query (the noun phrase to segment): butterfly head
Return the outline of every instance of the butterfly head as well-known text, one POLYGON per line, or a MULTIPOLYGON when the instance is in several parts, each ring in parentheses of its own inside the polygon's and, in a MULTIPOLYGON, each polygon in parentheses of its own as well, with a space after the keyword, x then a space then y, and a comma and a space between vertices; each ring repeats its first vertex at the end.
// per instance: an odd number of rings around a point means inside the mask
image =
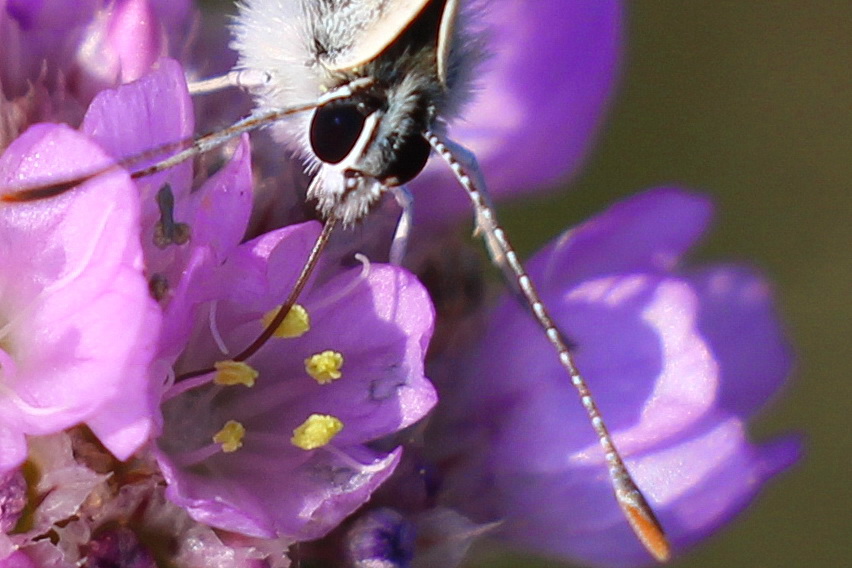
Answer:
POLYGON ((308 135, 311 150, 320 163, 319 171, 310 190, 310 197, 317 199, 321 213, 350 223, 365 215, 384 191, 391 187, 402 185, 415 178, 424 169, 430 154, 430 145, 422 134, 431 128, 435 118, 435 105, 436 95, 427 81, 418 81, 416 77, 409 77, 393 86, 372 81, 366 87, 352 90, 352 94, 344 98, 334 98, 314 110, 311 120, 308 135))

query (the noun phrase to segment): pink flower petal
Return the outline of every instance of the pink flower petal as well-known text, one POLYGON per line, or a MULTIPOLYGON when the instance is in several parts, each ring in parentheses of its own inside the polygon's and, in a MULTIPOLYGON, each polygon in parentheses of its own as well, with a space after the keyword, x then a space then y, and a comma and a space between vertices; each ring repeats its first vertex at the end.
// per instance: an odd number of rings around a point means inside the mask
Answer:
MULTIPOLYGON (((159 329, 159 310, 148 295, 148 287, 142 271, 138 203, 135 189, 125 173, 116 171, 93 179, 58 197, 40 201, 5 205, 0 210, 0 280, 4 366, 3 381, 6 395, 0 403, 5 424, 13 424, 19 436, 51 433, 94 418, 101 412, 138 414, 134 437, 121 436, 122 444, 114 445, 109 437, 103 440, 113 450, 124 456, 146 441, 151 411, 149 400, 134 400, 129 407, 109 408, 121 390, 147 384, 147 369, 159 329)), ((64 126, 43 125, 32 128, 12 144, 0 161, 0 187, 14 187, 33 179, 71 179, 110 161, 98 148, 84 137, 64 126)), ((25 457, 18 451, 4 457, 3 468, 12 467, 25 457)))

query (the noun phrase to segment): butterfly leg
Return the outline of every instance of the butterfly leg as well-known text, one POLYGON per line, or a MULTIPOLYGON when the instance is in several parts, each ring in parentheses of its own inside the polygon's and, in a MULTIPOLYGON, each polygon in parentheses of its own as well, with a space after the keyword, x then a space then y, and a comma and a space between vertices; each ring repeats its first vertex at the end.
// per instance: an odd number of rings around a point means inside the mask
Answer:
POLYGON ((225 89, 234 87, 249 91, 254 90, 268 86, 271 81, 271 76, 268 72, 249 69, 243 69, 239 70, 235 69, 225 74, 218 76, 196 81, 188 81, 188 88, 191 95, 198 95, 214 93, 225 89))
POLYGON ((391 190, 395 199, 402 210, 393 238, 390 251, 390 263, 398 266, 402 264, 406 254, 413 223, 413 219, 414 201, 413 196, 406 186, 398 186, 391 188, 391 190))
POLYGON ((484 178, 474 153, 458 143, 446 139, 441 141, 450 152, 455 162, 457 162, 463 175, 470 176, 472 184, 478 194, 479 206, 474 207, 474 236, 482 237, 493 264, 501 270, 508 284, 513 290, 517 290, 515 273, 507 261, 504 249, 495 237, 496 221, 493 214, 494 208, 491 198, 487 191, 484 178))

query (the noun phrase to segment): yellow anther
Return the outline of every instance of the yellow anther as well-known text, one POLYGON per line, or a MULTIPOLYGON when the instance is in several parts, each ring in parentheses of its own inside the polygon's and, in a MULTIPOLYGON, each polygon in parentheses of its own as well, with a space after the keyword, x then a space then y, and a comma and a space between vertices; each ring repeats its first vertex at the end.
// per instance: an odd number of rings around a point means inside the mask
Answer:
POLYGON ((250 387, 254 386, 255 381, 259 375, 258 371, 246 363, 229 360, 214 362, 214 367, 217 371, 213 381, 217 384, 227 386, 231 386, 241 384, 250 387))
POLYGON ((242 446, 242 441, 245 435, 245 427, 240 423, 233 420, 229 420, 222 429, 213 436, 213 441, 221 446, 223 452, 228 453, 234 452, 242 446))
POLYGON ((335 417, 330 415, 313 414, 293 431, 293 435, 291 439, 292 444, 304 450, 311 450, 324 446, 329 443, 334 436, 342 430, 343 426, 342 421, 335 417))
MULTIPOLYGON (((294 304, 273 334, 274 337, 281 338, 294 338, 299 337, 306 333, 310 328, 310 316, 306 309, 300 304, 294 304)), ((277 314, 281 306, 278 306, 265 314, 262 319, 262 323, 266 328, 270 325, 277 314)))
POLYGON ((320 384, 326 384, 338 379, 342 376, 341 368, 343 364, 343 357, 341 353, 331 350, 327 350, 313 355, 305 360, 305 366, 306 372, 320 384))

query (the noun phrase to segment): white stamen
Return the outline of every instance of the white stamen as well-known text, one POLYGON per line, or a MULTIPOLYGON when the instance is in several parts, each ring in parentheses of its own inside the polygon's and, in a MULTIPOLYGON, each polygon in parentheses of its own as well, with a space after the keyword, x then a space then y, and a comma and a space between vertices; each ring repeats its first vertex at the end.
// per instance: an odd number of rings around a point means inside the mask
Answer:
POLYGON ((221 335, 218 329, 216 317, 218 301, 212 301, 210 307, 208 314, 209 327, 211 332, 212 337, 218 348, 223 355, 229 355, 230 352, 221 335))

